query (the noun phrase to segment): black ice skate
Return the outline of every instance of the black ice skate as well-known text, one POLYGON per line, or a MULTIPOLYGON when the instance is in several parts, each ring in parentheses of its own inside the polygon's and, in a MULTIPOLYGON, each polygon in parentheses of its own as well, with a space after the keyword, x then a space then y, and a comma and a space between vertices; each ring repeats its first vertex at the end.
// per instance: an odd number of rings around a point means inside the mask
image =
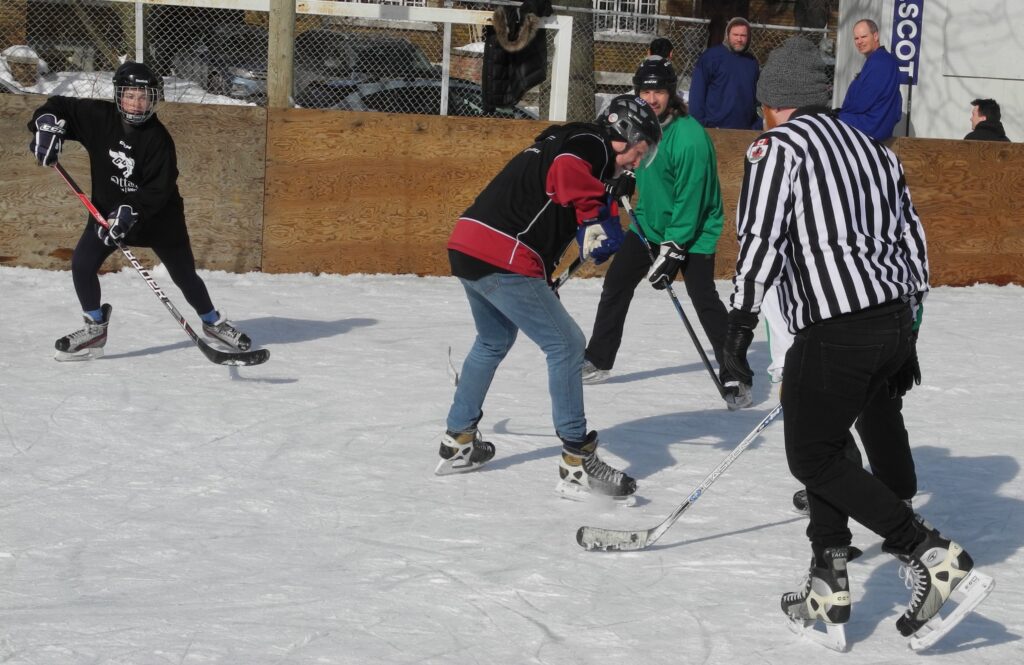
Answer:
POLYGON ((251 340, 247 335, 235 328, 232 322, 226 319, 226 317, 218 312, 218 319, 212 324, 203 322, 203 330, 206 335, 217 340, 233 349, 241 351, 247 351, 251 346, 251 340))
POLYGON ((441 458, 435 470, 435 475, 446 475, 471 471, 479 467, 494 457, 495 449, 494 444, 482 440, 478 430, 475 429, 469 432, 458 433, 446 432, 440 445, 439 454, 441 458))
POLYGON ((103 304, 101 308, 103 319, 99 322, 94 321, 89 315, 82 315, 86 326, 74 332, 55 341, 55 359, 60 362, 87 360, 101 358, 104 354, 104 349, 107 339, 107 331, 112 309, 111 305, 103 304))
POLYGON ((555 489, 566 498, 577 500, 586 500, 592 493, 623 501, 629 506, 636 502, 631 498, 636 489, 636 480, 603 462, 596 453, 598 444, 597 431, 591 431, 584 442, 571 442, 563 440, 563 451, 559 461, 559 471, 560 479, 555 489))
POLYGON ((883 546, 884 550, 897 556, 904 565, 901 575, 912 592, 909 608, 897 619, 896 626, 902 636, 910 637, 910 647, 915 650, 924 649, 936 643, 983 601, 994 588, 994 579, 975 570, 972 558, 959 544, 944 538, 927 522, 919 516, 915 516, 918 528, 924 532, 924 540, 909 554, 898 552, 883 546), (956 603, 950 610, 944 606, 951 599, 956 603), (939 614, 942 609, 948 609, 944 617, 939 614))
POLYGON ((781 599, 781 608, 788 618, 793 631, 835 651, 844 652, 847 648, 844 625, 849 620, 851 609, 851 602, 847 569, 848 552, 846 547, 825 548, 823 555, 825 567, 817 567, 812 559, 804 589, 784 594, 781 599), (823 622, 825 633, 815 629, 818 620, 823 622))

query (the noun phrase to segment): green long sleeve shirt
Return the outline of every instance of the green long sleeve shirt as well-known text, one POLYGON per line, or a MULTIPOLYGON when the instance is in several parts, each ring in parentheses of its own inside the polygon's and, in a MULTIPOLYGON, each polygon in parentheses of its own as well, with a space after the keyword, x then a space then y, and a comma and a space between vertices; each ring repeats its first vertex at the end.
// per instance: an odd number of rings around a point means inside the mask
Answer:
POLYGON ((714 254, 722 229, 724 214, 714 146, 705 129, 692 116, 675 117, 666 127, 654 161, 636 172, 638 196, 636 214, 651 244, 672 241, 696 254, 714 254))

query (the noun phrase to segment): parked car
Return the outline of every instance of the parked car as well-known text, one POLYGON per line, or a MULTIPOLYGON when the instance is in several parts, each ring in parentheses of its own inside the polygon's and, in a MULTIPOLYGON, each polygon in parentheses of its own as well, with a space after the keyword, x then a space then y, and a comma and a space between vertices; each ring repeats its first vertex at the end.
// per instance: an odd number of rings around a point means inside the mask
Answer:
POLYGON ((362 32, 344 32, 322 29, 314 29, 299 34, 295 40, 294 65, 295 90, 301 93, 309 84, 341 78, 366 81, 377 79, 411 79, 426 78, 441 79, 440 69, 431 63, 420 48, 407 40, 362 32))
MULTIPOLYGON (((370 82, 361 82, 346 80, 312 83, 295 100, 297 105, 306 108, 329 108, 359 111, 372 111, 434 115, 440 114, 442 81, 432 79, 417 79, 413 80, 392 79, 370 82)), ((484 116, 515 119, 537 119, 537 114, 518 106, 499 108, 492 114, 485 114, 482 102, 482 90, 480 84, 460 79, 451 79, 449 83, 448 100, 448 115, 470 117, 484 116)))
POLYGON ((173 59, 173 71, 180 78, 190 80, 212 93, 225 95, 258 103, 265 102, 268 53, 268 33, 265 28, 243 24, 239 25, 222 25, 215 27, 204 34, 190 46, 178 52, 173 59))

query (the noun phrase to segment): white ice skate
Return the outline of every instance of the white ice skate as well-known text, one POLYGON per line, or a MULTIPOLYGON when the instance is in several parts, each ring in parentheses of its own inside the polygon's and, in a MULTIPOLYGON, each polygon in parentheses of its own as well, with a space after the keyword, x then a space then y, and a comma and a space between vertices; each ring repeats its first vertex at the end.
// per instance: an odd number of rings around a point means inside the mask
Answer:
POLYGON ((905 566, 900 571, 912 593, 909 607, 897 620, 897 628, 902 635, 910 638, 909 643, 912 650, 925 649, 935 644, 979 605, 995 587, 994 580, 989 576, 975 570, 972 558, 958 543, 947 539, 917 515, 916 520, 925 533, 925 539, 909 554, 896 554, 905 566))
POLYGON ((213 324, 203 323, 203 330, 206 335, 220 342, 233 350, 246 351, 251 348, 251 340, 246 334, 235 328, 233 323, 227 319, 224 315, 218 312, 218 318, 213 324))
POLYGON ((107 330, 112 310, 111 304, 104 304, 101 308, 103 318, 101 322, 94 321, 89 315, 83 315, 84 327, 55 341, 55 359, 60 362, 92 360, 103 357, 104 349, 107 339, 107 330))

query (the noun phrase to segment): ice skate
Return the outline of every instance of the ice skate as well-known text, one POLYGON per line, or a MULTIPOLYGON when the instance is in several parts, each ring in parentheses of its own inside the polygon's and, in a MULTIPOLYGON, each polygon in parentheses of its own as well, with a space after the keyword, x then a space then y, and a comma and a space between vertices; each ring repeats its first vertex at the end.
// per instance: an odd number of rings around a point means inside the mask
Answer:
POLYGON ((218 311, 218 318, 213 324, 203 322, 203 330, 206 335, 217 340, 233 349, 241 351, 247 351, 251 346, 251 339, 245 334, 236 328, 232 322, 226 319, 226 317, 218 311))
POLYGON ((850 619, 851 603, 847 567, 848 552, 846 547, 832 547, 824 550, 823 556, 826 566, 817 567, 812 559, 804 589, 784 594, 781 599, 781 608, 788 618, 791 630, 819 644, 836 651, 843 652, 847 650, 844 624, 850 619), (819 620, 824 628, 824 632, 817 630, 819 620))
POLYGON ((69 361, 77 361, 97 359, 103 357, 104 349, 107 339, 107 331, 112 309, 111 305, 103 304, 101 308, 103 318, 101 322, 94 321, 89 315, 83 315, 84 327, 55 341, 55 359, 62 362, 69 361))
POLYGON ((555 490, 566 498, 579 501, 583 501, 598 497, 602 497, 621 502, 625 505, 635 505, 635 499, 633 495, 636 489, 636 480, 603 462, 596 453, 598 444, 597 431, 591 431, 583 443, 563 441, 563 451, 559 461, 559 474, 560 478, 555 490))
POLYGON ((583 384, 588 385, 599 384, 607 381, 610 375, 610 370, 605 370, 599 369, 591 362, 588 360, 584 362, 582 373, 582 380, 583 384))
POLYGON ((752 395, 752 386, 735 380, 730 380, 723 383, 724 391, 724 399, 727 404, 727 408, 731 411, 749 407, 753 404, 752 395))
POLYGON ((910 554, 896 552, 883 546, 883 550, 895 554, 904 564, 901 574, 912 594, 908 609, 897 619, 896 626, 902 636, 910 637, 910 647, 915 650, 925 649, 935 644, 983 601, 994 588, 994 579, 975 570, 972 558, 959 544, 944 538, 927 522, 916 515, 917 525, 926 535, 910 554), (947 607, 948 600, 953 600, 954 604, 947 607))
POLYGON ((475 429, 469 432, 458 433, 446 432, 440 445, 439 454, 441 458, 435 470, 435 475, 447 475, 472 471, 492 459, 495 453, 495 448, 493 444, 482 440, 478 430, 475 429))

